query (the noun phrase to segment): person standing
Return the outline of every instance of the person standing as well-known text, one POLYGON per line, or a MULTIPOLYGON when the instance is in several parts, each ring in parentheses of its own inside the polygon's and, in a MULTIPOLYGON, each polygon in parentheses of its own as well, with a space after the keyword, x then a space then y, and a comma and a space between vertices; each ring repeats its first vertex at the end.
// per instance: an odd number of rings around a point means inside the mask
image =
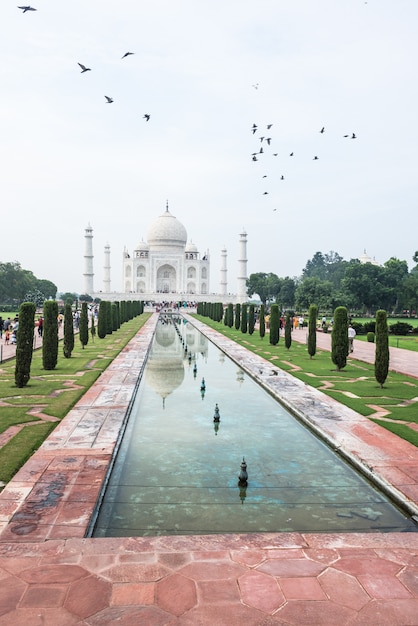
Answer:
POLYGON ((350 353, 352 353, 354 349, 354 339, 356 335, 356 332, 352 325, 350 324, 348 328, 349 349, 350 353))

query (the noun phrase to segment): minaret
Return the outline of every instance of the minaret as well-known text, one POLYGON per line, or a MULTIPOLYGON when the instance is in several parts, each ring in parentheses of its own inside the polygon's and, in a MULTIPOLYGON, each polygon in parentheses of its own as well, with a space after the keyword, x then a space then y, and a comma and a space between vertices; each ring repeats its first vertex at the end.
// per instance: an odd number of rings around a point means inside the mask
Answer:
POLYGON ((220 291, 220 295, 225 296, 227 295, 227 249, 224 247, 221 252, 221 268, 220 291))
POLYGON ((85 230, 85 242, 84 265, 84 293, 89 295, 94 292, 93 283, 94 272, 93 271, 93 230, 89 223, 89 225, 85 230))
POLYGON ((110 275, 110 268, 111 270, 110 261, 110 246, 108 242, 104 248, 104 276, 103 283, 104 287, 103 289, 104 293, 110 293, 111 280, 110 275))
POLYGON ((247 274, 247 234, 244 229, 240 235, 239 248, 238 268, 237 285, 237 300, 242 303, 247 300, 246 286, 247 274))

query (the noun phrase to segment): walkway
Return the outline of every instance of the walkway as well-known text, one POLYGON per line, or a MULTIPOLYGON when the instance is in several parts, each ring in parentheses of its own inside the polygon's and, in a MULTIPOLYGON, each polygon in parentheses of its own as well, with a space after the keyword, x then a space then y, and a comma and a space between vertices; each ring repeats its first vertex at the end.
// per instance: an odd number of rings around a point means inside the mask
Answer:
MULTIPOLYGON (((418 626, 418 533, 327 534, 294 533, 94 539, 84 537, 137 377, 141 372, 156 322, 153 316, 0 494, 0 625, 63 626, 74 624, 88 626, 119 624, 123 626, 274 626, 418 626)), ((395 491, 403 494, 413 508, 418 507, 418 449, 284 373, 271 375, 271 364, 204 326, 208 335, 248 371, 258 375, 261 384, 289 402, 298 402, 297 411, 332 432, 328 433, 354 454, 366 455, 371 471, 380 472, 385 483, 390 480, 395 491)))
MULTIPOLYGON (((392 371, 418 378, 418 352, 407 350, 399 348, 389 347, 390 359, 389 367, 392 371)), ((370 342, 354 339, 354 352, 350 354, 350 358, 358 359, 358 360, 373 364, 375 360, 375 344, 370 342)), ((317 347, 324 350, 331 351, 331 333, 316 332, 317 343, 317 347)), ((292 331, 292 341, 307 343, 307 328, 292 331)))

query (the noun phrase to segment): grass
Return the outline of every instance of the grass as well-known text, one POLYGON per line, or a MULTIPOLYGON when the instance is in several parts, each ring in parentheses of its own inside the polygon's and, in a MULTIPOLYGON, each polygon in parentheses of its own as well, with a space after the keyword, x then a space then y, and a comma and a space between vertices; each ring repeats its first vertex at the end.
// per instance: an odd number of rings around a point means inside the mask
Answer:
POLYGON ((31 370, 31 377, 27 386, 23 388, 17 388, 14 381, 15 359, 0 364, 0 400, 2 404, 0 415, 0 433, 6 433, 8 428, 21 424, 23 428, 9 440, 0 450, 0 481, 8 482, 18 470, 41 444, 59 422, 84 394, 149 318, 149 314, 144 314, 123 324, 119 330, 101 340, 96 337, 93 343, 90 337, 87 345, 83 350, 77 335, 75 339, 75 347, 70 360, 63 356, 62 341, 59 345, 58 362, 55 370, 45 371, 42 366, 42 350, 36 350, 33 354, 31 370), (30 414, 30 410, 35 407, 46 415, 59 419, 51 422, 30 414), (25 426, 28 422, 38 422, 32 425, 25 426))
POLYGON ((418 445, 418 433, 407 425, 418 423, 418 399, 416 403, 413 398, 418 398, 418 380, 395 372, 389 372, 384 388, 380 388, 374 377, 374 365, 348 358, 346 367, 341 371, 336 370, 328 351, 318 350, 314 358, 310 358, 305 344, 294 341, 288 351, 285 346, 284 337, 280 337, 279 343, 275 346, 270 345, 268 331, 262 340, 257 330, 252 335, 244 334, 234 328, 228 328, 221 322, 215 322, 206 317, 196 316, 199 320, 253 352, 257 354, 311 386, 319 389, 327 395, 394 432, 414 445, 418 445), (395 420, 406 424, 395 423, 396 430, 393 423, 377 417, 376 406, 387 412, 386 419, 395 420))

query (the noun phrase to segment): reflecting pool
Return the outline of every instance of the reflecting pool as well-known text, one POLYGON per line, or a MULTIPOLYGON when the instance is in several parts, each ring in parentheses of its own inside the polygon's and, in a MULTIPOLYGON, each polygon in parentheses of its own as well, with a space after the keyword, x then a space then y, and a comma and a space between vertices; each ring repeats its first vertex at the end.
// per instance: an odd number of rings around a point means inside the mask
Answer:
POLYGON ((101 505, 92 535, 97 537, 144 536, 150 535, 270 532, 323 532, 416 531, 415 523, 313 434, 190 324, 183 321, 177 325, 159 322, 144 373, 101 505), (248 483, 238 481, 243 457, 247 466, 248 483), (217 404, 220 421, 214 421, 217 404))

